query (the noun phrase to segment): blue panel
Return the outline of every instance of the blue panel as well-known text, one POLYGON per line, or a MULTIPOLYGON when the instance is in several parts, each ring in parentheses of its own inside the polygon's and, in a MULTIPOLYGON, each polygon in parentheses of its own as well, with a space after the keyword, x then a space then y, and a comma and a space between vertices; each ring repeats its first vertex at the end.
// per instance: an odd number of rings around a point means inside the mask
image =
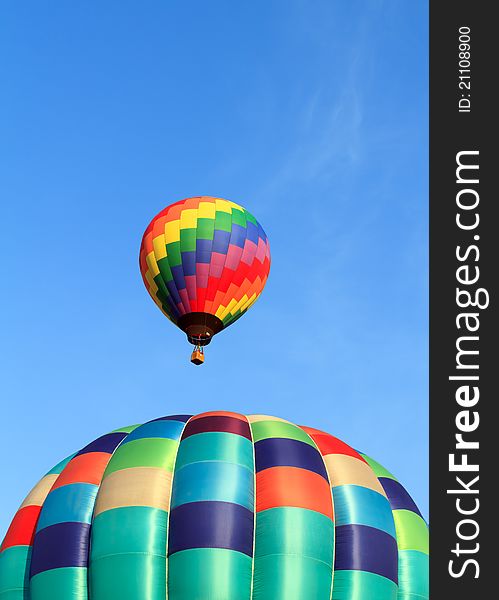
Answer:
POLYGON ((224 548, 234 550, 252 556, 253 552, 253 538, 254 516, 252 512, 236 504, 221 502, 193 502, 173 509, 171 513, 168 555, 183 550, 194 548, 224 548))
POLYGON ((180 436, 185 425, 184 422, 172 420, 156 420, 140 426, 133 431, 129 435, 123 443, 125 444, 134 440, 146 438, 166 438, 174 440, 179 440, 180 436))
POLYGON ((53 524, 67 522, 75 522, 90 523, 98 488, 96 485, 87 483, 72 483, 55 489, 49 493, 43 505, 37 527, 37 532, 53 524))
POLYGON ((89 444, 77 453, 77 455, 81 455, 86 453, 95 452, 103 452, 107 453, 112 454, 123 439, 127 437, 127 433, 123 432, 114 432, 100 437, 89 444))
POLYGON ((246 232, 247 232, 246 228, 236 224, 232 222, 232 228, 230 240, 230 243, 236 246, 243 248, 246 238, 246 232))
POLYGON ((223 254, 227 253, 230 241, 230 233, 222 230, 215 229, 213 243, 212 248, 212 252, 223 254))
POLYGON ((378 492, 361 486, 353 485, 342 485, 337 487, 333 488, 333 496, 336 521, 337 526, 352 524, 364 525, 380 529, 393 536, 396 537, 393 515, 388 500, 378 492))
POLYGON ((278 438, 266 438, 255 443, 255 459, 257 472, 276 466, 290 466, 305 469, 316 473, 322 476, 325 480, 329 482, 323 459, 318 450, 309 444, 294 439, 278 438))
POLYGON ((86 523, 60 523, 46 528, 38 532, 35 537, 33 548, 30 573, 30 577, 47 570, 63 567, 86 567, 88 563, 88 557, 90 525, 86 523))
POLYGON ((208 461, 189 464, 175 471, 172 494, 172 508, 186 503, 202 501, 213 501, 232 502, 253 510, 254 502, 254 473, 247 468, 236 464, 223 462, 208 461))

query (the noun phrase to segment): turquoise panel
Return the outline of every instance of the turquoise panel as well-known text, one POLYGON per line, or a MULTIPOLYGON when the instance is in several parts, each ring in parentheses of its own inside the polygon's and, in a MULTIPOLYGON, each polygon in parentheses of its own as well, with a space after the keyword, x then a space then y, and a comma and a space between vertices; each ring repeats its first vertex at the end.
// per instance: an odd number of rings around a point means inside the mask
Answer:
POLYGON ((65 522, 77 522, 90 523, 98 488, 96 485, 85 483, 74 483, 57 488, 49 493, 44 503, 37 526, 37 531, 54 524, 65 522))
POLYGON ((60 474, 62 471, 70 461, 71 460, 76 456, 76 453, 74 453, 56 465, 56 466, 46 473, 47 475, 52 474, 60 474))
POLYGON ((217 548, 181 550, 168 558, 168 600, 250 600, 252 565, 250 556, 231 550, 217 548))
POLYGON ((183 440, 180 445, 176 462, 176 468, 179 469, 187 464, 202 461, 220 461, 239 464, 253 471, 254 459, 252 442, 242 436, 224 432, 207 432, 193 435, 183 440))
POLYGON ((80 567, 65 567, 50 570, 39 573, 32 578, 30 583, 31 589, 30 600, 87 600, 88 596, 87 585, 87 569, 80 567))
POLYGON ((336 526, 340 526, 350 524, 355 524, 368 526, 382 530, 395 537, 395 526, 392 512, 387 498, 375 491, 361 486, 353 485, 341 485, 333 489, 333 494, 336 526))
POLYGON ((178 421, 166 420, 164 421, 155 421, 147 423, 138 427, 127 436, 123 442, 125 444, 134 440, 146 438, 167 438, 175 440, 179 439, 186 424, 178 421))
POLYGON ((343 570, 334 572, 332 600, 397 600, 398 587, 394 582, 382 576, 369 572, 357 570, 343 570))
POLYGON ((122 553, 134 553, 153 554, 166 557, 166 548, 168 513, 160 509, 148 507, 132 507, 114 508, 96 516, 92 524, 91 553, 91 560, 93 561, 105 556, 122 553))
POLYGON ((13 546, 0 553, 0 595, 1 599, 8 598, 19 600, 25 599, 25 589, 27 589, 29 581, 29 565, 31 550, 31 546, 13 546))
POLYGON ((421 552, 413 550, 401 550, 399 553, 399 593, 398 600, 425 600, 429 598, 429 556, 421 552))
POLYGON ((200 501, 221 501, 239 504, 252 511, 254 507, 254 496, 253 491, 254 473, 245 467, 236 464, 220 462, 198 462, 187 465, 179 470, 175 469, 172 496, 172 508, 186 503, 200 501))
POLYGON ((325 563, 332 572, 334 549, 334 526, 332 521, 326 516, 315 511, 301 508, 289 507, 277 507, 257 513, 256 518, 256 534, 255 557, 261 557, 267 555, 276 555, 289 554, 306 556, 325 563))

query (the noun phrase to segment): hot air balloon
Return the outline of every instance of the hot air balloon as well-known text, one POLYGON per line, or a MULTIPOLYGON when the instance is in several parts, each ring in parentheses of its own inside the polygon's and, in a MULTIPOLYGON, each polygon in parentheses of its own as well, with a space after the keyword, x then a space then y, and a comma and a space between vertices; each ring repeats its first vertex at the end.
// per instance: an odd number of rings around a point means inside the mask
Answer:
POLYGON ((416 505, 399 481, 373 459, 321 430, 298 426, 279 418, 218 411, 193 416, 181 415, 167 416, 138 426, 124 427, 98 438, 56 466, 33 489, 19 509, 0 548, 0 598, 7 600, 424 600, 428 598, 428 528, 416 505))
POLYGON ((206 196, 200 196, 182 200, 165 208, 151 221, 143 236, 139 260, 141 273, 147 290, 164 315, 185 332, 190 343, 195 345, 191 360, 195 365, 204 362, 204 348, 216 334, 233 323, 249 309, 263 291, 270 269, 270 249, 266 234, 255 218, 244 208, 228 200, 206 196))

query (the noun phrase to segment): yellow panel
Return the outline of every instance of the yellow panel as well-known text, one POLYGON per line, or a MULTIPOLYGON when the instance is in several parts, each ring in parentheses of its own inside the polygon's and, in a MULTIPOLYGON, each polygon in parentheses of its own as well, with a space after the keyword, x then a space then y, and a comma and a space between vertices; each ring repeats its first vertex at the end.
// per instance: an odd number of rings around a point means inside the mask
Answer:
POLYGON ((158 286, 154 280, 150 270, 148 269, 145 274, 145 278, 147 282, 149 285, 149 292, 153 298, 155 294, 158 290, 158 286))
POLYGON ((221 314, 223 315, 221 316, 219 316, 217 310, 217 316, 223 320, 232 309, 237 303, 238 302, 234 299, 231 299, 229 303, 225 308, 221 314))
POLYGON ((239 309, 247 303, 249 299, 248 298, 246 294, 244 294, 242 298, 237 302, 235 306, 230 309, 231 314, 235 314, 239 309))
POLYGON ((226 200, 218 198, 217 198, 215 203, 216 205, 216 211, 225 212, 230 214, 232 212, 230 203, 226 200))
POLYGON ((35 486, 30 492, 24 500, 20 507, 21 508, 32 505, 38 506, 42 506, 50 490, 57 479, 59 475, 57 474, 50 474, 43 477, 35 486))
MULTIPOLYGON (((373 490, 386 497, 386 494, 370 466, 364 462, 354 457, 340 454, 330 454, 323 457, 330 480, 333 488, 342 485, 352 484, 368 488, 373 490)), ((333 498, 334 496, 334 488, 333 490, 333 498)))
POLYGON ((156 260, 159 260, 167 256, 166 247, 165 236, 164 234, 160 234, 153 239, 153 243, 154 253, 156 260))
POLYGON ((174 220, 166 223, 165 228, 165 243, 171 243, 175 242, 180 241, 180 220, 174 220))
POLYGON ((221 305, 220 304, 215 314, 218 318, 221 318, 221 316, 223 313, 225 309, 225 306, 221 305))
POLYGON ((291 424, 290 422, 284 419, 277 417, 265 415, 248 415, 247 418, 250 423, 253 423, 263 421, 277 421, 291 424))
POLYGON ((197 228, 197 209, 186 209, 181 212, 180 217, 180 229, 193 228, 197 228))
POLYGON ((153 278, 154 277, 157 276, 160 272, 154 255, 154 251, 151 251, 146 257, 146 262, 148 266, 149 272, 153 278))
POLYGON ((198 218, 210 218, 214 219, 216 211, 216 204, 212 202, 200 202, 198 209, 198 218))
POLYGON ((153 467, 132 467, 113 472, 104 478, 98 493, 95 506, 95 515, 114 508, 129 506, 145 506, 168 510, 171 492, 172 474, 161 468, 153 467))
POLYGON ((259 296, 259 294, 254 293, 242 307, 241 310, 242 312, 246 310, 250 307, 252 306, 259 296))

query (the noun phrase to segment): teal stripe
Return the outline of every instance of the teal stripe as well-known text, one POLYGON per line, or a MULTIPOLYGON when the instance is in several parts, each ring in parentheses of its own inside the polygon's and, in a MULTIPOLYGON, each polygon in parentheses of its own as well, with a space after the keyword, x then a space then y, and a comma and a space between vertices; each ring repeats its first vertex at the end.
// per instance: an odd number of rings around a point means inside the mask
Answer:
POLYGON ((128 435, 122 443, 125 444, 134 440, 146 438, 168 438, 174 440, 178 440, 186 423, 170 420, 166 420, 164 421, 153 421, 145 424, 137 428, 128 435))
POLYGON ((144 554, 155 555, 166 560, 166 548, 168 513, 160 509, 142 506, 130 506, 117 508, 109 510, 96 516, 92 524, 92 535, 91 560, 95 561, 109 555, 124 553, 131 554, 144 554))
POLYGON ((24 600, 28 598, 29 574, 29 569, 31 550, 31 546, 12 546, 0 553, 0 596, 1 600, 5 600, 8 598, 14 600, 24 600))
POLYGON ((332 521, 326 516, 318 512, 306 509, 293 507, 276 507, 257 513, 256 524, 256 535, 258 542, 255 548, 255 557, 261 557, 266 555, 293 554, 297 555, 301 554, 330 565, 330 569, 332 572, 334 544, 334 526, 332 521))
MULTIPOLYGON (((248 556, 232 550, 216 548, 201 548, 179 551, 168 558, 168 600, 250 600, 252 559, 248 556)), ((133 600, 127 596, 126 600, 133 600)), ((165 596, 163 591, 163 600, 165 596)))
POLYGON ((351 524, 363 525, 379 529, 391 535, 395 538, 396 533, 394 521, 390 505, 388 501, 384 496, 373 490, 360 486, 348 484, 339 486, 334 488, 333 492, 336 526, 351 524))
POLYGON ((82 567, 65 567, 50 570, 39 573, 32 578, 30 584, 31 591, 30 600, 38 599, 42 600, 87 600, 88 596, 87 587, 87 569, 82 567))
POLYGON ((333 583, 333 600, 397 600, 397 585, 392 581, 380 575, 364 571, 352 570, 335 571, 333 583))
MULTIPOLYGON (((324 563, 303 555, 285 554, 287 555, 269 555, 255 558, 255 566, 253 596, 252 600, 330 600, 331 578, 331 565, 324 563)), ((376 600, 384 599, 381 595, 376 600)))
POLYGON ((90 523, 98 488, 96 485, 85 483, 74 483, 57 488, 49 493, 43 505, 37 527, 37 531, 54 524, 65 522, 75 522, 90 523))
POLYGON ((180 469, 186 465, 196 462, 207 461, 222 461, 242 465, 253 471, 253 446, 250 440, 241 436, 225 432, 207 432, 193 435, 183 440, 179 448, 176 464, 177 469, 180 469))
POLYGON ((239 504, 253 511, 254 507, 253 485, 254 473, 247 468, 233 463, 217 462, 198 462, 189 464, 179 470, 175 469, 175 474, 173 482, 172 508, 189 502, 206 501, 221 501, 239 504))
POLYGON ((413 550, 401 550, 399 553, 399 591, 398 600, 427 600, 429 597, 429 556, 421 552, 413 550))

